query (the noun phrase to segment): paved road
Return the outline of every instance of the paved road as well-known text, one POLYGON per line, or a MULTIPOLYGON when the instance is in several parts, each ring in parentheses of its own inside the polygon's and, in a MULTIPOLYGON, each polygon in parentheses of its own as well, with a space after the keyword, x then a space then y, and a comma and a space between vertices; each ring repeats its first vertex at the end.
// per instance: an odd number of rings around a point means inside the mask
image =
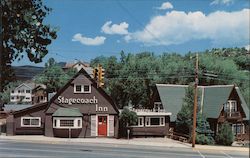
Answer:
POLYGON ((47 158, 59 157, 62 158, 249 158, 248 153, 244 152, 222 151, 193 150, 190 148, 180 148, 152 147, 146 146, 124 145, 100 144, 90 144, 92 143, 84 144, 78 144, 69 142, 64 144, 40 143, 33 143, 16 141, 4 140, 0 140, 0 157, 3 158, 11 157, 26 158, 32 157, 47 158))

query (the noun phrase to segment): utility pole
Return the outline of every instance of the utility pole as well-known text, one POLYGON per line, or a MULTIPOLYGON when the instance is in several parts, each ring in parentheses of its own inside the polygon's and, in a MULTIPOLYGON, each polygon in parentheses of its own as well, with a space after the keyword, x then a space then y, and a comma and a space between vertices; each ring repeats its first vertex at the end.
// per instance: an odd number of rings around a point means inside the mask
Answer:
POLYGON ((197 113, 197 108, 198 92, 197 88, 198 86, 198 52, 196 55, 196 59, 195 74, 195 78, 194 93, 194 100, 193 115, 193 122, 192 137, 192 147, 195 147, 196 130, 196 121, 197 115, 196 117, 197 113))
POLYGON ((2 19, 3 9, 1 3, 0 6, 0 92, 4 91, 3 90, 3 60, 2 62, 3 58, 3 31, 2 27, 3 29, 2 19))

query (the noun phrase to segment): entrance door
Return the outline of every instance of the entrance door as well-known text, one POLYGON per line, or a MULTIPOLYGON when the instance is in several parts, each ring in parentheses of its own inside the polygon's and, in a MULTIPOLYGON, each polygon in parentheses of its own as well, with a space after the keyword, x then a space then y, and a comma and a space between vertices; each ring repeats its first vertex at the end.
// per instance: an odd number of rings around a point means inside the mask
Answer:
POLYGON ((98 136, 107 136, 107 116, 98 116, 98 136))

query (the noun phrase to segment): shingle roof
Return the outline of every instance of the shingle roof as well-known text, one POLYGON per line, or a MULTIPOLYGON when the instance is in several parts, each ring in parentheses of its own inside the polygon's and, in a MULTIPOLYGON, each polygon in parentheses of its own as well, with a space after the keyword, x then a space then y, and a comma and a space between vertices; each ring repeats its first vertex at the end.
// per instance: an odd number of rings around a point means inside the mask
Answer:
POLYGON ((17 111, 28 108, 29 107, 34 106, 29 104, 28 105, 24 104, 5 104, 3 108, 5 112, 16 111, 17 111))
POLYGON ((156 84, 157 89, 162 103, 164 108, 167 112, 171 112, 173 114, 170 116, 170 120, 175 122, 177 114, 181 109, 183 100, 185 96, 185 88, 189 87, 185 85, 178 86, 174 85, 156 84))
MULTIPOLYGON (((234 87, 234 85, 220 85, 216 86, 199 86, 198 88, 201 93, 200 94, 200 99, 199 103, 198 103, 201 108, 202 113, 208 118, 218 118, 219 115, 223 107, 223 104, 226 103, 234 87)), ((185 85, 178 85, 160 84, 156 84, 157 89, 162 103, 167 112, 171 112, 173 114, 169 117, 171 121, 175 121, 176 119, 177 114, 181 109, 184 97, 185 97, 185 89, 189 86, 185 85)), ((243 119, 249 120, 249 110, 247 105, 244 99, 239 90, 236 86, 236 90, 240 98, 242 103, 241 105, 246 115, 247 116, 243 119)))
POLYGON ((77 108, 60 108, 58 109, 54 112, 52 116, 60 116, 64 117, 62 116, 69 117, 79 117, 83 116, 79 109, 77 108))

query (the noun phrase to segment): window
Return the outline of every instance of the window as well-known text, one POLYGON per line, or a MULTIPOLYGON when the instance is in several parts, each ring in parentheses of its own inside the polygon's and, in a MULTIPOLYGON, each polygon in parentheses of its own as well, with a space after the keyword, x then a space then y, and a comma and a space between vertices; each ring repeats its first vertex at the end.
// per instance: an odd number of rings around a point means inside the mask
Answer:
POLYGON ((21 126, 24 127, 40 127, 41 125, 41 118, 39 117, 22 117, 21 120, 21 126))
POLYGON ((165 126, 165 117, 146 117, 146 126, 165 126))
POLYGON ((11 93, 14 93, 14 90, 12 90, 11 93))
POLYGON ((11 99, 12 100, 14 100, 16 98, 12 96, 11 99))
POLYGON ((26 90, 26 93, 31 93, 31 91, 30 90, 26 90))
POLYGON ((30 100, 30 97, 26 97, 26 100, 30 100))
POLYGON ((83 86, 79 85, 75 85, 75 92, 77 93, 81 93, 82 91, 81 87, 83 86))
POLYGON ((236 112, 237 110, 237 102, 234 100, 227 100, 229 101, 225 104, 224 105, 224 111, 226 112, 230 112, 231 113, 232 112, 236 112))
POLYGON ((91 93, 91 85, 75 85, 74 88, 74 93, 91 93))
POLYGON ((144 118, 142 117, 138 117, 138 125, 139 127, 143 127, 144 125, 144 118))
POLYGON ((18 93, 21 93, 20 89, 19 91, 18 89, 18 93))
POLYGON ((90 86, 88 85, 84 85, 84 92, 90 92, 90 86))
POLYGON ((60 127, 74 127, 74 120, 60 120, 60 127))
POLYGON ((163 107, 161 103, 162 102, 155 102, 154 105, 154 111, 156 112, 160 112, 163 108, 163 107))
POLYGON ((244 124, 232 124, 232 130, 235 135, 240 134, 244 134, 245 133, 245 129, 244 124))
POLYGON ((82 118, 80 117, 73 118, 69 117, 68 118, 64 117, 56 117, 54 118, 53 119, 53 128, 76 128, 74 129, 78 128, 82 128, 82 118))

